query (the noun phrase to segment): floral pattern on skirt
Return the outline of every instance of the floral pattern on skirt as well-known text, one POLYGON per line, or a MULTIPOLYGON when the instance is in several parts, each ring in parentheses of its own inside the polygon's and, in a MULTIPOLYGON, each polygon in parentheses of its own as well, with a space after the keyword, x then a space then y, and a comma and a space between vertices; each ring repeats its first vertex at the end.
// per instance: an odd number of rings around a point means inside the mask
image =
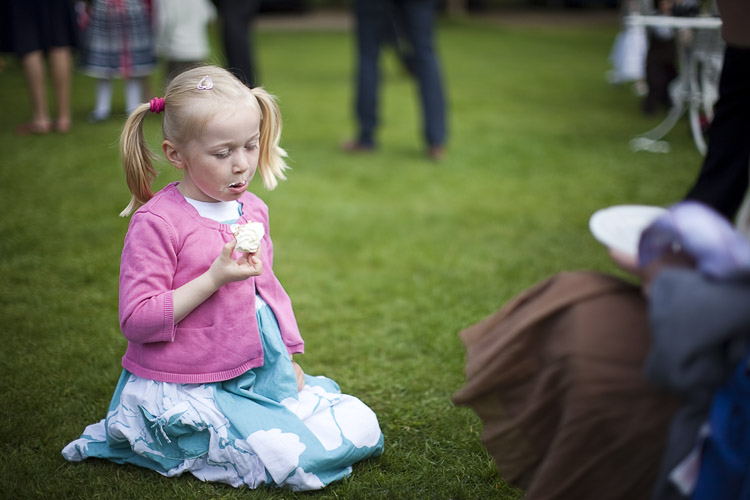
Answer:
POLYGON ((338 384, 327 378, 306 375, 305 388, 298 393, 293 366, 282 341, 276 320, 269 306, 264 305, 256 312, 262 334, 266 364, 229 381, 203 384, 180 384, 151 381, 123 371, 106 419, 87 427, 82 436, 65 447, 62 455, 71 462, 93 457, 150 468, 170 478, 188 471, 199 479, 255 488, 266 483, 302 490, 319 489, 350 474, 352 463, 382 454, 383 437, 375 414, 357 398, 341 393, 338 384))

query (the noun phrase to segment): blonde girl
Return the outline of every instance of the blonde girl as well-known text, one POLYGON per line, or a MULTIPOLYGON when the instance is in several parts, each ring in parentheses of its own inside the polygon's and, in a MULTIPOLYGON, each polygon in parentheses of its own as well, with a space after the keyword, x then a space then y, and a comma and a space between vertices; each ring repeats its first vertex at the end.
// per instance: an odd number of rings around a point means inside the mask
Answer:
POLYGON ((381 454, 384 440, 375 414, 357 398, 342 394, 334 380, 306 375, 290 357, 305 350, 289 298, 273 271, 273 247, 269 231, 267 205, 246 189, 258 169, 266 189, 275 188, 287 168, 280 145, 281 115, 274 97, 261 88, 249 89, 223 68, 205 66, 186 71, 171 80, 164 97, 139 106, 127 120, 121 138, 121 155, 132 199, 121 215, 132 216, 122 252, 120 279, 120 325, 128 344, 122 363, 123 370, 105 419, 87 427, 82 436, 65 447, 62 455, 72 462, 94 457, 151 468, 168 477, 188 472, 200 479, 251 488, 270 483, 298 490, 319 489, 350 474, 354 462, 381 454), (156 174, 152 163, 154 156, 143 136, 143 121, 154 113, 163 115, 163 151, 168 161, 183 173, 182 181, 170 184, 155 194, 150 190, 156 174), (236 251, 233 225, 261 222, 264 231, 259 248, 253 253, 236 251))

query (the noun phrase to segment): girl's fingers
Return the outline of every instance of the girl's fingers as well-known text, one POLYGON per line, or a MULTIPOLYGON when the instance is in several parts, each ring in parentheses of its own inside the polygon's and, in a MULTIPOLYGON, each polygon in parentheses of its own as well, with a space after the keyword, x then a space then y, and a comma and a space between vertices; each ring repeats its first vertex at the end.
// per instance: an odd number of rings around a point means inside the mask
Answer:
POLYGON ((231 255, 237 243, 235 239, 232 239, 226 243, 223 247, 222 251, 222 255, 226 256, 231 258, 231 255))

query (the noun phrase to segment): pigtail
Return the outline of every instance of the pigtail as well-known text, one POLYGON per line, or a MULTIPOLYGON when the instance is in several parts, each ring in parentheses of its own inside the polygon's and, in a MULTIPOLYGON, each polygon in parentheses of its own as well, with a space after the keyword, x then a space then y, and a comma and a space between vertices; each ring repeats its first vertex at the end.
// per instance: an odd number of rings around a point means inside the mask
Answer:
POLYGON ((153 165, 157 157, 149 147, 144 137, 143 130, 143 121, 151 108, 148 102, 140 105, 131 113, 126 122, 120 138, 120 154, 128 187, 133 196, 125 209, 120 213, 120 217, 127 217, 154 196, 150 186, 158 175, 153 165))
POLYGON ((260 106, 261 114, 259 149, 259 159, 258 168, 264 184, 267 189, 272 190, 278 185, 278 181, 287 179, 283 172, 289 168, 284 159, 288 155, 279 145, 281 136, 282 126, 281 112, 274 97, 261 87, 250 89, 260 106))

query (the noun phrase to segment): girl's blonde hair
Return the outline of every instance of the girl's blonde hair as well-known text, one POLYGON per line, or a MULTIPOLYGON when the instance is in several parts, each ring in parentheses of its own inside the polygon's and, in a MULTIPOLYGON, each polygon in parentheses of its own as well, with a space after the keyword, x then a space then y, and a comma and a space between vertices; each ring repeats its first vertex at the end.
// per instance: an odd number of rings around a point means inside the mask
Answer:
MULTIPOLYGON (((236 109, 241 102, 250 99, 258 104, 261 117, 260 129, 258 169, 266 189, 272 190, 278 185, 278 181, 286 179, 284 172, 288 167, 285 161, 286 153, 279 145, 282 127, 280 110, 274 97, 261 87, 250 89, 225 69, 214 66, 202 66, 185 71, 172 79, 165 91, 162 130, 164 139, 179 145, 184 145, 203 134, 205 128, 221 111, 236 109), (211 89, 199 89, 199 83, 205 83, 204 77, 208 77, 213 84, 211 89)), ((120 153, 129 189, 133 196, 127 207, 119 215, 126 218, 153 197, 151 185, 157 176, 153 163, 158 157, 148 146, 143 133, 143 123, 146 116, 151 113, 151 105, 145 102, 135 109, 127 119, 120 138, 120 153)))

